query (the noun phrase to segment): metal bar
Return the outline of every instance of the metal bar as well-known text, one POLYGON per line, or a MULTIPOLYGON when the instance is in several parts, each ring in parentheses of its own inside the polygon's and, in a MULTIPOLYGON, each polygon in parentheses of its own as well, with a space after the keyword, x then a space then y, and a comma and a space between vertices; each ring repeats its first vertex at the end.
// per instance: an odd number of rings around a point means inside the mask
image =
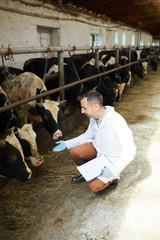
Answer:
MULTIPOLYGON (((62 85, 63 87, 65 83, 64 80, 64 64, 63 51, 59 51, 61 52, 58 52, 58 60, 59 74, 59 84, 60 88, 62 85)), ((66 91, 62 90, 60 92, 60 100, 64 100, 65 98, 65 92, 66 91)))
MULTIPOLYGON (((68 47, 70 46, 62 47, 50 47, 52 46, 44 47, 37 47, 21 48, 15 47, 11 48, 9 45, 8 48, 0 48, 0 55, 4 55, 7 56, 15 54, 23 54, 40 53, 52 52, 67 51, 74 51, 91 50, 89 51, 95 50, 99 50, 97 49, 104 50, 112 50, 116 48, 108 48, 105 46, 78 46, 68 47)), ((135 47, 131 48, 134 49, 135 49, 135 47)))
POLYGON ((112 48, 107 48, 104 46, 99 47, 97 46, 80 46, 74 47, 76 46, 71 47, 67 46, 68 47, 50 47, 52 46, 44 47, 39 47, 21 48, 15 47, 11 48, 9 45, 8 48, 0 48, 0 55, 4 55, 6 56, 16 54, 22 54, 39 53, 53 52, 68 51, 76 51, 87 50, 106 49, 110 49, 112 48))
MULTIPOLYGON (((52 90, 48 91, 44 93, 39 94, 26 99, 24 99, 22 100, 0 108, 0 113, 1 113, 12 108, 14 108, 16 107, 24 104, 35 100, 39 98, 44 97, 56 92, 66 89, 70 87, 72 87, 76 85, 93 79, 97 77, 103 76, 115 71, 116 71, 129 66, 143 61, 148 59, 149 58, 144 58, 146 59, 136 61, 125 65, 108 71, 101 73, 95 75, 72 83, 62 86, 52 90)), ((151 58, 155 57, 156 56, 152 56, 151 58)))

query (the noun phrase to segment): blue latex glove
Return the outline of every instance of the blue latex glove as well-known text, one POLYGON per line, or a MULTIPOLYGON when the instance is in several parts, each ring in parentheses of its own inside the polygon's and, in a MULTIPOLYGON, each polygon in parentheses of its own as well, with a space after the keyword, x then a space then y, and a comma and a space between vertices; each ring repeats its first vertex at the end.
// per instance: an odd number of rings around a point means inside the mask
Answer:
POLYGON ((107 178, 110 178, 113 174, 110 170, 109 168, 103 168, 102 170, 101 168, 101 173, 102 171, 101 175, 107 178))
POLYGON ((57 142, 56 143, 56 144, 60 144, 59 145, 53 148, 53 152, 58 152, 62 151, 67 148, 65 141, 59 141, 57 142))

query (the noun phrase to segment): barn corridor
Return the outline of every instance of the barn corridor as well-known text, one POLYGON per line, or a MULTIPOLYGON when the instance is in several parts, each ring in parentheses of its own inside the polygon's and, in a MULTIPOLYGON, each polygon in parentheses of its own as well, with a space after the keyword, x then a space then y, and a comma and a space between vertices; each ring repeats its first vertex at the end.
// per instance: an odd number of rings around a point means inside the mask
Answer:
MULTIPOLYGON (((114 102, 115 110, 121 114, 127 121, 132 130, 137 148, 137 154, 135 160, 128 165, 126 169, 122 172, 118 186, 115 190, 107 189, 100 193, 94 193, 89 190, 85 182, 77 184, 71 184, 70 179, 79 173, 71 159, 67 150, 59 153, 54 153, 50 150, 44 157, 45 161, 41 166, 37 167, 30 166, 33 172, 32 177, 28 182, 19 182, 14 179, 10 179, 0 178, 1 191, 0 196, 1 200, 0 205, 0 239, 5 240, 91 240, 160 240, 160 187, 159 189, 160 176, 159 172, 160 166, 160 66, 157 72, 151 71, 142 79, 135 79, 132 87, 127 88, 122 98, 122 102, 114 102)), ((71 134, 67 135, 65 139, 69 139, 76 136, 85 131, 88 124, 87 118, 80 127, 71 134)))

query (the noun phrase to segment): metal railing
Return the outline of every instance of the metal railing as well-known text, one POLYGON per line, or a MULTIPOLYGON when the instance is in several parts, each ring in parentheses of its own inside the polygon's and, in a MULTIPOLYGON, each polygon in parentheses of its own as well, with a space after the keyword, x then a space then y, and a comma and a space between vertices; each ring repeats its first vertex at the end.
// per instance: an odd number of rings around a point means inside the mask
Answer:
POLYGON ((101 47, 62 47, 53 47, 43 48, 45 47, 39 48, 29 48, 25 49, 15 48, 11 49, 10 47, 5 49, 6 48, 1 48, 0 51, 0 55, 2 56, 6 56, 15 54, 19 54, 45 52, 58 52, 58 56, 59 74, 59 87, 52 90, 47 91, 47 92, 36 95, 11 104, 0 108, 0 113, 19 106, 24 104, 35 100, 39 98, 47 96, 54 93, 59 92, 61 93, 61 98, 63 101, 64 97, 64 90, 71 87, 84 82, 89 81, 95 78, 103 76, 115 71, 119 70, 123 68, 129 67, 134 64, 153 58, 158 57, 159 52, 159 48, 157 54, 153 56, 149 56, 149 58, 148 57, 134 62, 131 62, 131 50, 136 48, 132 48, 130 47, 124 49, 128 49, 129 53, 129 63, 123 66, 118 67, 117 67, 111 70, 101 73, 99 73, 93 76, 65 85, 64 84, 64 70, 63 61, 64 63, 63 52, 65 51, 69 51, 90 50, 95 50, 95 55, 96 65, 98 69, 99 51, 100 50, 115 50, 116 52, 116 60, 117 66, 118 66, 119 58, 119 50, 123 48, 107 48, 104 46, 101 47))

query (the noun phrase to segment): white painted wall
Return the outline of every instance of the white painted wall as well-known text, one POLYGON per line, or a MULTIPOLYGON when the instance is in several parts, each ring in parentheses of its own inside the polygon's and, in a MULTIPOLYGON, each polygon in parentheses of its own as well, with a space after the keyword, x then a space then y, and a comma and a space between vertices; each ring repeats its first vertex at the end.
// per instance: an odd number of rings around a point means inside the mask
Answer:
MULTIPOLYGON (((115 23, 111 22, 103 22, 100 18, 94 17, 88 14, 80 13, 74 13, 64 9, 59 9, 53 5, 47 4, 42 2, 38 0, 23 0, 23 2, 18 0, 0 0, 0 20, 1 24, 0 31, 0 46, 7 47, 10 45, 12 49, 12 47, 38 47, 41 45, 40 40, 40 34, 38 29, 43 28, 47 28, 50 32, 51 36, 50 40, 51 42, 51 46, 90 46, 90 34, 102 34, 102 44, 108 47, 114 47, 114 30, 118 29, 119 37, 119 41, 118 45, 121 46, 122 44, 122 33, 125 29, 126 35, 126 45, 131 45, 131 37, 135 30, 127 27, 115 28, 115 23)), ((4 64, 10 66, 22 68, 25 61, 32 57, 41 57, 41 54, 28 54, 22 55, 14 55, 14 61, 8 61, 4 64)), ((149 41, 152 43, 152 36, 147 33, 142 33, 141 37, 143 41, 146 46, 149 41)))

